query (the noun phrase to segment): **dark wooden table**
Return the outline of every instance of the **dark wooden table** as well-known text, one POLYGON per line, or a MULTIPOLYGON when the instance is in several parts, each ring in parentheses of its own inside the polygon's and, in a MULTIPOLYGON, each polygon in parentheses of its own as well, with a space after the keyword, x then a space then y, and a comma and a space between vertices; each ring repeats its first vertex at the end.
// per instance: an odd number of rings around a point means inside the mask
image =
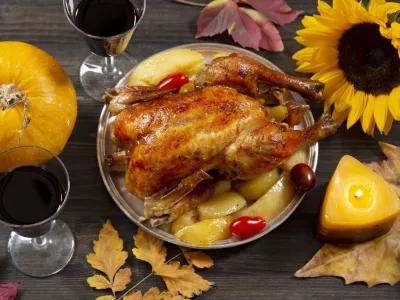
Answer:
MULTIPOLYGON (((62 64, 74 83, 78 95, 79 113, 75 129, 65 150, 61 156, 69 170, 72 181, 72 188, 69 202, 61 216, 71 227, 76 236, 77 244, 75 255, 71 262, 60 274, 44 279, 29 278, 15 269, 7 255, 6 246, 9 233, 9 228, 0 227, 0 281, 22 281, 18 299, 40 300, 47 299, 61 300, 82 299, 93 299, 103 294, 86 285, 86 278, 94 273, 84 256, 92 251, 92 241, 96 239, 99 229, 109 217, 124 239, 126 248, 130 254, 133 244, 132 237, 138 229, 116 206, 104 187, 97 165, 95 144, 98 119, 103 105, 88 98, 80 86, 78 75, 80 64, 90 52, 84 42, 72 28, 64 16, 61 0, 0 0, 0 39, 24 41, 35 45, 50 53, 62 64)), ((265 237, 246 246, 228 250, 209 252, 215 262, 214 268, 199 273, 216 284, 211 290, 198 298, 205 299, 363 299, 400 299, 400 285, 393 286, 383 285, 369 289, 362 283, 345 286, 341 278, 296 279, 293 274, 308 261, 322 245, 314 238, 318 211, 328 181, 342 155, 349 154, 363 161, 383 159, 377 144, 378 139, 399 144, 400 123, 395 123, 389 136, 385 137, 378 134, 373 138, 365 136, 358 125, 348 131, 343 128, 334 136, 321 142, 317 178, 317 187, 309 193, 295 213, 280 227, 265 237)), ((139 60, 172 46, 202 41, 194 38, 200 8, 177 4, 169 0, 148 0, 148 10, 129 47, 129 52, 139 60)), ((285 51, 281 53, 260 52, 260 54, 273 62, 289 74, 294 74, 295 64, 290 56, 301 47, 293 40, 296 31, 302 27, 299 19, 294 23, 279 29, 285 44, 285 51)), ((133 282, 137 282, 150 272, 150 267, 145 263, 137 261, 130 256, 128 263, 133 272, 133 282)), ((304 10, 306 14, 316 13, 316 0, 292 0, 288 3, 295 9, 304 10)), ((161 278, 153 277, 140 286, 142 292, 153 286, 164 288, 161 278)), ((204 41, 234 44, 226 34, 204 41)), ((322 105, 313 105, 314 116, 321 115, 322 105)), ((172 251, 177 250, 172 246, 168 246, 172 251)))

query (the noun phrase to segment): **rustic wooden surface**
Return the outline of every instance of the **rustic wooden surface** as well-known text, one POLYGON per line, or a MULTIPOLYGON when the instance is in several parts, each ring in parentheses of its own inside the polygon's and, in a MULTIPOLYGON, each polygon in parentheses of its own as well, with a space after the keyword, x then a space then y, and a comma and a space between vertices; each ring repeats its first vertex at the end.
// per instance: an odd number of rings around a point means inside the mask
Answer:
MULTIPOLYGON (((98 170, 95 145, 98 120, 102 105, 88 98, 80 86, 78 75, 80 64, 90 52, 84 42, 72 28, 64 16, 61 0, 0 0, 0 39, 24 41, 35 45, 50 53, 62 64, 74 83, 78 95, 79 115, 74 132, 62 156, 72 178, 72 188, 69 202, 61 216, 71 227, 76 235, 77 247, 73 260, 61 273, 46 279, 31 278, 22 274, 13 267, 6 251, 9 228, 0 227, 0 281, 22 281, 17 299, 39 300, 48 299, 60 300, 83 299, 94 299, 104 293, 91 289, 86 283, 86 278, 94 273, 85 260, 85 255, 92 251, 92 241, 97 238, 98 231, 107 218, 111 219, 125 241, 126 249, 131 249, 133 245, 132 237, 138 229, 116 206, 105 189, 98 170)), ((295 213, 280 227, 265 237, 249 245, 229 250, 210 252, 215 261, 215 267, 200 273, 215 284, 215 288, 198 298, 205 299, 349 299, 399 299, 400 285, 393 286, 383 285, 369 289, 362 283, 345 286, 343 280, 339 278, 296 279, 293 274, 308 261, 322 245, 315 238, 317 213, 328 181, 342 155, 350 154, 365 162, 383 158, 377 144, 378 139, 399 144, 400 123, 396 123, 388 137, 376 135, 375 139, 364 135, 358 126, 349 131, 342 128, 335 136, 321 142, 317 178, 317 187, 309 193, 295 213)), ((129 47, 129 52, 139 60, 172 46, 203 41, 194 39, 199 8, 177 4, 169 0, 148 0, 147 12, 129 47)), ((295 31, 301 28, 300 18, 294 23, 279 29, 285 44, 285 52, 275 54, 263 51, 259 54, 269 59, 288 73, 294 74, 295 63, 290 56, 301 47, 294 41, 295 31)), ((137 282, 151 271, 145 263, 135 261, 131 255, 127 262, 133 272, 133 282, 137 282)), ((294 9, 304 10, 306 14, 316 13, 316 0, 293 0, 288 1, 294 9)), ((153 286, 164 288, 161 279, 153 277, 139 287, 144 291, 153 286)), ((228 36, 222 35, 205 41, 233 44, 228 36)), ((313 105, 314 116, 321 114, 322 105, 313 105)), ((170 246, 172 252, 177 250, 170 246)))

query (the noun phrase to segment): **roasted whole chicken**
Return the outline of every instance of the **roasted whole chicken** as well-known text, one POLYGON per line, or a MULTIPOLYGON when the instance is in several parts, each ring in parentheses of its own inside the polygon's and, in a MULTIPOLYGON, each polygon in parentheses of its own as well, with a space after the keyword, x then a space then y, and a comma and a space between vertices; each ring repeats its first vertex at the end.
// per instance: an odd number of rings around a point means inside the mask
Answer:
MULTIPOLYGON (((195 84, 199 87, 195 91, 176 95, 173 90, 166 90, 150 87, 128 87, 109 89, 103 99, 109 106, 110 113, 116 114, 111 140, 123 150, 109 156, 107 160, 110 168, 118 168, 122 166, 125 171, 125 183, 128 191, 145 201, 145 219, 150 220, 154 226, 173 220, 212 196, 212 177, 209 170, 230 179, 251 179, 280 165, 302 147, 335 133, 338 125, 325 113, 313 126, 302 130, 294 130, 286 123, 279 123, 269 118, 265 104, 247 95, 255 96, 259 93, 257 85, 258 80, 266 81, 278 89, 272 90, 276 98, 283 102, 279 89, 283 87, 292 89, 315 100, 321 100, 323 87, 321 83, 305 79, 296 78, 274 71, 243 55, 234 54, 227 57, 215 59, 199 73, 195 84)), ((289 114, 297 122, 302 119, 305 109, 288 102, 289 114)))

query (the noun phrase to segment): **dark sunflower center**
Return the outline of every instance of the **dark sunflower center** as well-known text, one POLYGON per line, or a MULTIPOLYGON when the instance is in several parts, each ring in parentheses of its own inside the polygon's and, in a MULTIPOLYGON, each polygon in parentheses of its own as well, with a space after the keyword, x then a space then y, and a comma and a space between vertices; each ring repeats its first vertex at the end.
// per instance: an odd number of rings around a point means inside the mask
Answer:
POLYGON ((343 71, 347 81, 353 84, 355 88, 369 94, 377 95, 388 94, 396 87, 400 85, 400 61, 397 49, 394 48, 390 40, 385 38, 379 33, 379 25, 375 24, 364 23, 355 25, 351 28, 344 32, 339 42, 339 66, 343 71))

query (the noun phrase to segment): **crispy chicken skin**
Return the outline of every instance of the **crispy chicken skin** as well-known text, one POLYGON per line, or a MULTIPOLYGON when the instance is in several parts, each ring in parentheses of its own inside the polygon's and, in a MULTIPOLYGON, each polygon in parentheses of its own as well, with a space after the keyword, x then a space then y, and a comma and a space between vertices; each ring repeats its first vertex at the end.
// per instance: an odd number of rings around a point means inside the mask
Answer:
POLYGON ((125 180, 126 187, 132 193, 142 199, 149 197, 176 186, 184 179, 201 170, 206 172, 214 168, 230 179, 251 179, 262 172, 266 172, 278 166, 303 146, 332 134, 336 131, 336 123, 326 114, 313 126, 305 130, 291 131, 286 124, 274 122, 268 119, 266 108, 258 101, 239 93, 235 89, 219 86, 213 86, 183 94, 168 95, 130 107, 122 111, 116 118, 112 135, 115 143, 124 148, 127 154, 127 162, 125 180))

